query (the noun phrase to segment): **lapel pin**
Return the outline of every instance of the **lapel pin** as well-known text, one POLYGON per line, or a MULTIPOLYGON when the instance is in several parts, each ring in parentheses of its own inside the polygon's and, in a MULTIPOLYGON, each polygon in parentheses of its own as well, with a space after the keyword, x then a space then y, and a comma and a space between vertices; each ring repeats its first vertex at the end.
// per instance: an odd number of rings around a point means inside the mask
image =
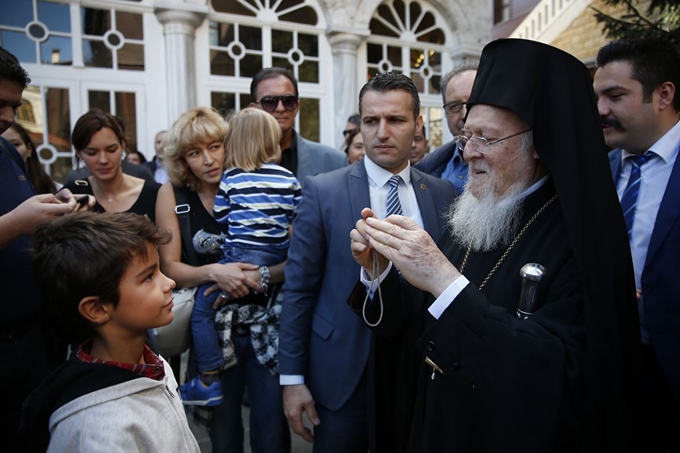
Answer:
POLYGON ((420 183, 420 186, 419 186, 421 190, 425 191, 426 190, 426 186, 425 183, 420 183))

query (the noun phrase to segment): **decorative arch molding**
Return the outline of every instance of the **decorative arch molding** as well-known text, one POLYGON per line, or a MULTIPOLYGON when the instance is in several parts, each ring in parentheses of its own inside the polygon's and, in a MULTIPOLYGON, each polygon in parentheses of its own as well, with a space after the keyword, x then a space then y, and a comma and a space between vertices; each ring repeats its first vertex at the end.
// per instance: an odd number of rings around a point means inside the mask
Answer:
MULTIPOLYGON (((378 7, 385 1, 383 0, 317 0, 320 7, 323 11, 330 29, 344 29, 351 28, 361 30, 368 30, 371 18, 378 7)), ((439 13, 453 31, 471 31, 479 14, 471 13, 475 9, 482 12, 482 18, 488 13, 488 5, 486 0, 422 0, 420 3, 429 5, 439 13)), ((490 35, 490 21, 487 17, 488 26, 490 35)))
MULTIPOLYGON (((488 13, 488 0, 418 0, 419 3, 432 9, 437 13, 446 26, 447 46, 450 50, 450 55, 454 64, 475 61, 479 57, 482 48, 491 38, 491 20, 488 13)), ((363 36, 370 35, 370 23, 376 11, 386 0, 317 0, 318 4, 324 15, 327 23, 329 32, 343 32, 356 33, 363 36)))

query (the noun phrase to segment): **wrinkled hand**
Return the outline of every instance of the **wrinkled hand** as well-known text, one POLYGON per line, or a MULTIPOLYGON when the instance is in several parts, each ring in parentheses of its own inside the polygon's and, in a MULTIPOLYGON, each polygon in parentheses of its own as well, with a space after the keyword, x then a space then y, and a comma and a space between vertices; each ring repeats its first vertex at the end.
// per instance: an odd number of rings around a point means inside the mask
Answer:
POLYGON ((362 218, 356 222, 356 228, 350 232, 351 246, 352 255, 357 263, 364 268, 367 273, 372 279, 377 278, 387 267, 390 261, 378 253, 379 274, 375 276, 372 275, 374 262, 374 249, 369 243, 368 239, 365 234, 366 223, 366 219, 371 218, 376 218, 374 212, 369 208, 364 208, 361 212, 362 218))
POLYGON ((461 275, 458 271, 441 252, 427 232, 422 229, 413 221, 403 216, 393 215, 384 220, 380 220, 371 217, 367 218, 364 233, 369 245, 394 264, 411 284, 438 297, 455 279, 461 275))
POLYGON ((301 384, 299 385, 291 385, 283 386, 283 407, 284 413, 293 431, 308 442, 313 442, 314 437, 310 429, 304 426, 302 417, 302 413, 306 412, 308 418, 312 425, 318 426, 320 422, 314 406, 314 401, 306 385, 301 384))

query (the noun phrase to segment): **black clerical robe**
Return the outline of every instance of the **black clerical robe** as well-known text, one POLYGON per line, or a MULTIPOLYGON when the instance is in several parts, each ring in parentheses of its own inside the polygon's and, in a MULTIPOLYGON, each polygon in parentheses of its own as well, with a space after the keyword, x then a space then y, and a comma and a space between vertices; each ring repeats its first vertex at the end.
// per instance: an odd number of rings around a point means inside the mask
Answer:
MULTIPOLYGON (((374 397, 371 416, 375 418, 373 437, 376 453, 391 451, 438 452, 578 452, 582 443, 582 426, 586 349, 583 282, 568 239, 559 199, 554 199, 536 219, 490 278, 481 292, 477 288, 498 262, 507 247, 484 253, 471 252, 463 273, 471 282, 436 321, 427 310, 434 298, 411 287, 393 270, 383 284, 384 318, 377 328, 370 382, 374 397), (546 274, 538 289, 538 307, 528 321, 516 318, 521 288, 520 268, 526 263, 537 263, 546 267, 546 274), (426 358, 438 366, 439 372, 425 362, 426 358)), ((556 194, 552 182, 548 182, 524 201, 522 226, 556 194)), ((438 246, 459 270, 466 251, 445 234, 438 246)), ((350 297, 350 305, 355 310, 361 307, 366 292, 360 283, 350 297)), ((377 295, 368 309, 368 319, 377 319, 377 295)))

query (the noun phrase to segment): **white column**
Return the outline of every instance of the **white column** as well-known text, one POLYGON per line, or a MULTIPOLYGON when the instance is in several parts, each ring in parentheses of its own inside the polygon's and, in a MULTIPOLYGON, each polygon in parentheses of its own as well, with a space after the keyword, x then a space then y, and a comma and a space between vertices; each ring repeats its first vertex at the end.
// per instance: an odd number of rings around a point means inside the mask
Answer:
POLYGON ((348 116, 358 112, 358 98, 360 87, 357 82, 357 49, 365 37, 357 34, 342 32, 329 32, 328 37, 333 57, 334 97, 335 110, 334 121, 334 137, 339 146, 342 142, 342 132, 346 125, 348 116))
POLYGON ((157 9, 155 13, 159 21, 163 26, 163 31, 165 38, 165 59, 166 63, 165 72, 167 79, 167 114, 168 124, 172 124, 180 115, 196 106, 195 60, 194 55, 194 38, 196 29, 204 19, 205 14, 189 11, 162 9, 157 9))
POLYGON ((454 45, 450 47, 449 54, 454 68, 464 64, 478 64, 481 54, 482 47, 478 45, 467 45, 463 44, 461 45, 454 45))

